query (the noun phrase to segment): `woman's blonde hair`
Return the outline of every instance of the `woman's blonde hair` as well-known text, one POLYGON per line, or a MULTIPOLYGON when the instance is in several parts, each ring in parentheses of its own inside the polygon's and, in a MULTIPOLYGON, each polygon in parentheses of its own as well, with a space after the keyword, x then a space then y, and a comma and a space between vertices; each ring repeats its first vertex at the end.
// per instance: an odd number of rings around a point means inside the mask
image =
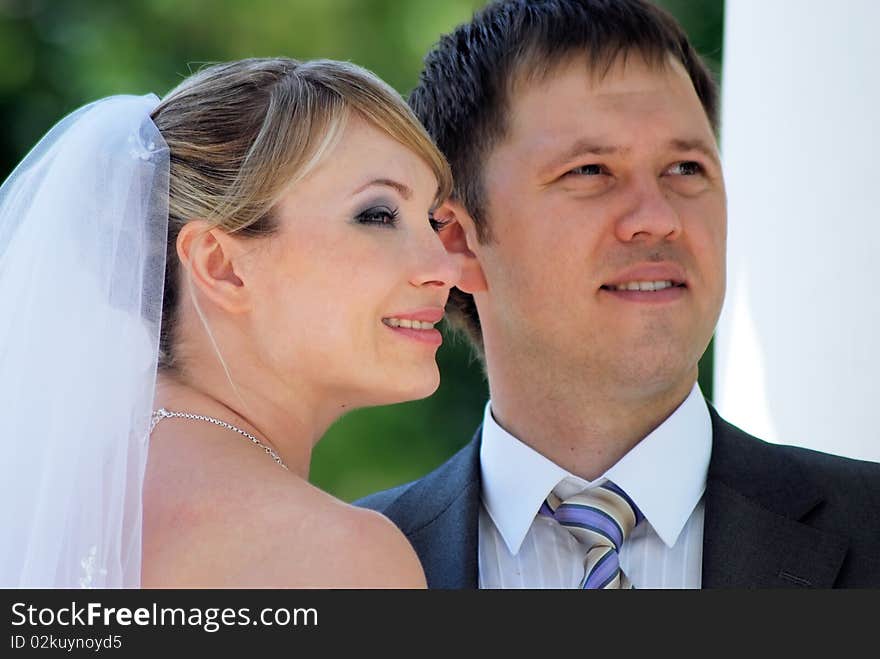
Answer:
POLYGON ((352 111, 420 156, 432 169, 438 181, 437 203, 448 196, 452 185, 449 165, 398 93, 367 70, 350 63, 327 60, 302 62, 285 58, 259 58, 212 65, 187 78, 164 98, 151 116, 170 149, 169 226, 159 365, 166 370, 176 369, 175 324, 180 293, 180 276, 176 242, 180 228, 191 219, 206 220, 223 231, 249 236, 270 235, 276 228, 272 211, 287 187, 308 175, 337 142, 352 111))

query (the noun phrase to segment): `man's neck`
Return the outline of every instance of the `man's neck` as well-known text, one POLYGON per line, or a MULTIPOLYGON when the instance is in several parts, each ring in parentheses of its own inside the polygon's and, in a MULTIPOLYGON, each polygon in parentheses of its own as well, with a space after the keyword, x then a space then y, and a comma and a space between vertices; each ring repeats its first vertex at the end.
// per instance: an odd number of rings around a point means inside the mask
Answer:
POLYGON ((571 473, 591 481, 599 477, 668 418, 688 396, 694 385, 697 374, 666 387, 648 391, 625 390, 620 384, 584 383, 579 386, 563 383, 549 383, 543 378, 492 378, 491 368, 489 377, 493 416, 499 425, 515 437, 571 473))

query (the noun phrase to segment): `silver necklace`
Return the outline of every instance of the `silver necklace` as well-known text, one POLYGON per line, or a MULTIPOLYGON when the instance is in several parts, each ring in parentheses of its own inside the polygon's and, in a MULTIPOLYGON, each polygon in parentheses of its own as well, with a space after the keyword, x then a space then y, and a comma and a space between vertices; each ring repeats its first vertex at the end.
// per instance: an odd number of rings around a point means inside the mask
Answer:
POLYGON ((152 419, 150 427, 150 434, 161 419, 167 418, 183 418, 193 420, 205 421, 229 430, 235 431, 261 448, 279 465, 286 470, 289 470, 275 450, 261 442, 256 437, 244 430, 226 422, 212 417, 185 412, 181 412, 169 411, 164 408, 160 408, 152 413, 152 419))

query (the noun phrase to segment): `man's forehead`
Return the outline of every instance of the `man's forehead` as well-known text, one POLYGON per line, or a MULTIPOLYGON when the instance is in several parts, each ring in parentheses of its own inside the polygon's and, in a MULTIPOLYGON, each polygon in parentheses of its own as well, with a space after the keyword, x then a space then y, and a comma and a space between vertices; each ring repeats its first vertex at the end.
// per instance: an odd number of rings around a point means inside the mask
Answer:
POLYGON ((671 53, 646 53, 635 49, 597 55, 584 51, 575 51, 551 60, 546 60, 536 55, 525 55, 511 73, 507 88, 508 103, 534 90, 551 86, 558 78, 575 74, 579 75, 589 89, 601 88, 608 78, 617 79, 625 78, 627 72, 650 73, 660 78, 668 75, 690 77, 681 61, 671 53))
POLYGON ((543 133, 576 133, 579 140, 585 128, 599 143, 602 132, 613 132, 619 128, 631 129, 636 125, 653 121, 694 126, 689 135, 675 135, 680 139, 695 139, 697 133, 711 143, 714 138, 708 118, 688 74, 677 60, 670 59, 666 64, 656 64, 631 57, 615 61, 600 77, 583 60, 571 59, 529 83, 520 83, 508 99, 507 126, 508 139, 512 134, 532 140, 543 140, 543 133))

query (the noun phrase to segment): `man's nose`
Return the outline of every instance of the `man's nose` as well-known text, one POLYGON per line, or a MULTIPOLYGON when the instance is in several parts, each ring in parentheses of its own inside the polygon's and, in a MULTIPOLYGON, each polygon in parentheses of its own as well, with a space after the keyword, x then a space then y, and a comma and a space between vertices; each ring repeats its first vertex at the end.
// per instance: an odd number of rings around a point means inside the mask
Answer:
POLYGON ((682 228, 681 220, 677 209, 667 196, 669 192, 663 189, 660 180, 655 177, 646 177, 640 180, 631 182, 623 208, 617 220, 615 228, 618 239, 624 242, 642 241, 647 242, 666 240, 674 240, 680 235, 682 228))

